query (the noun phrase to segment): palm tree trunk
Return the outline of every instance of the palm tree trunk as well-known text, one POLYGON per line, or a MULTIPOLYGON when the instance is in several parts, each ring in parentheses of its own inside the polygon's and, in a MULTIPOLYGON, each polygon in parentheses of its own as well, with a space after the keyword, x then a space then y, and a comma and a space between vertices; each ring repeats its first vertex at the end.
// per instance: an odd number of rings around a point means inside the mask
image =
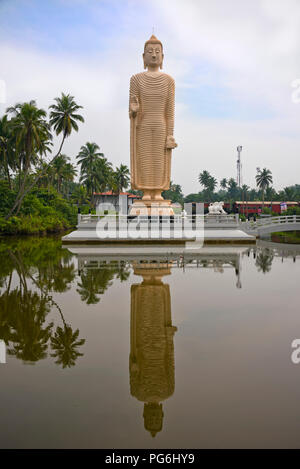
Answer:
POLYGON ((17 209, 17 215, 19 211, 21 206, 20 204, 19 206, 19 200, 23 200, 24 196, 25 188, 26 181, 29 169, 30 163, 30 159, 28 154, 26 157, 26 162, 24 172, 24 177, 21 186, 19 187, 19 191, 14 204, 8 215, 6 216, 6 220, 10 218, 16 209, 17 209))
POLYGON ((8 163, 7 161, 6 152, 4 152, 5 154, 5 168, 7 176, 9 187, 10 191, 12 189, 11 180, 10 176, 8 163))
MULTIPOLYGON (((14 205, 5 219, 8 220, 13 214, 16 209, 17 209, 16 214, 16 216, 19 212, 24 198, 27 194, 36 184, 40 178, 41 176, 45 174, 48 168, 59 155, 61 152, 64 141, 66 137, 65 133, 64 135, 58 152, 48 164, 36 177, 32 183, 28 188, 23 190, 21 195, 20 196, 21 191, 20 189, 14 205)), ((22 184, 22 187, 26 185, 22 184)))

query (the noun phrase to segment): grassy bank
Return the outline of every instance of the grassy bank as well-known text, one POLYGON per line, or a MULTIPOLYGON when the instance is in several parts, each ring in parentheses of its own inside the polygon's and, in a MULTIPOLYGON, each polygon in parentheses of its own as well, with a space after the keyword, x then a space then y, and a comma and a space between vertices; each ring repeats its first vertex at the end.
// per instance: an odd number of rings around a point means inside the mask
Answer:
POLYGON ((300 244, 300 231, 291 231, 289 232, 278 232, 271 234, 271 238, 273 242, 277 242, 293 244, 300 244))

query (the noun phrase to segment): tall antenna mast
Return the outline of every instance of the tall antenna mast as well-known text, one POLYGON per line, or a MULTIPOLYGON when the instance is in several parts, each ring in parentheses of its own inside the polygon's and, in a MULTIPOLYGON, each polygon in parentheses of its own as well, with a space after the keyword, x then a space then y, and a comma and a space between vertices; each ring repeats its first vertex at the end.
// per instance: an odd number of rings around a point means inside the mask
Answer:
POLYGON ((237 149, 238 154, 237 165, 237 186, 240 187, 242 186, 242 167, 240 154, 242 150, 242 146, 238 146, 237 149))

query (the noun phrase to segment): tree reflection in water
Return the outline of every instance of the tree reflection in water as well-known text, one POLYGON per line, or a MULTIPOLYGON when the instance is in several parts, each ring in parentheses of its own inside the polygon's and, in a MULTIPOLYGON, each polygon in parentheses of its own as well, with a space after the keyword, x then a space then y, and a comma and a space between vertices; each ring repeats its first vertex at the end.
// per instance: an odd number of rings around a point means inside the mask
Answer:
POLYGON ((89 305, 92 304, 96 304, 100 302, 100 298, 113 283, 113 278, 119 278, 121 282, 126 281, 130 274, 129 266, 124 262, 118 263, 110 262, 109 264, 105 264, 95 267, 94 268, 88 265, 80 270, 79 273, 81 281, 79 282, 77 291, 79 294, 82 301, 89 305))
POLYGON ((8 346, 8 354, 28 363, 34 363, 47 357, 50 345, 54 353, 50 356, 57 357, 56 363, 65 367, 74 366, 77 358, 83 355, 77 349, 85 343, 85 339, 79 339, 79 330, 73 331, 70 325, 66 324, 62 311, 51 295, 52 292, 64 292, 71 288, 71 283, 75 277, 75 267, 72 261, 72 254, 66 250, 62 250, 60 240, 38 238, 36 239, 24 239, 1 244, 0 252, 0 337, 8 346), (47 322, 47 315, 54 308, 58 311, 63 322, 63 328, 59 326, 53 332, 54 322, 47 322))
POLYGON ((255 264, 257 268, 258 272, 267 273, 271 271, 273 259, 274 259, 274 254, 273 250, 272 250, 266 248, 257 250, 256 251, 256 257, 255 264))

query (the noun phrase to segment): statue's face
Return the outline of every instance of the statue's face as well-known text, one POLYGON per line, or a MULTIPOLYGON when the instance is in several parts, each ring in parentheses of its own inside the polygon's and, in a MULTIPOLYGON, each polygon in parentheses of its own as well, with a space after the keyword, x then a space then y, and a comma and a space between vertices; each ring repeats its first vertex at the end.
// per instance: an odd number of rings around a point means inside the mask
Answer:
POLYGON ((163 58, 162 49, 160 44, 153 44, 149 43, 151 44, 147 44, 145 51, 143 55, 145 67, 150 66, 152 65, 155 66, 161 66, 162 64, 163 58))

